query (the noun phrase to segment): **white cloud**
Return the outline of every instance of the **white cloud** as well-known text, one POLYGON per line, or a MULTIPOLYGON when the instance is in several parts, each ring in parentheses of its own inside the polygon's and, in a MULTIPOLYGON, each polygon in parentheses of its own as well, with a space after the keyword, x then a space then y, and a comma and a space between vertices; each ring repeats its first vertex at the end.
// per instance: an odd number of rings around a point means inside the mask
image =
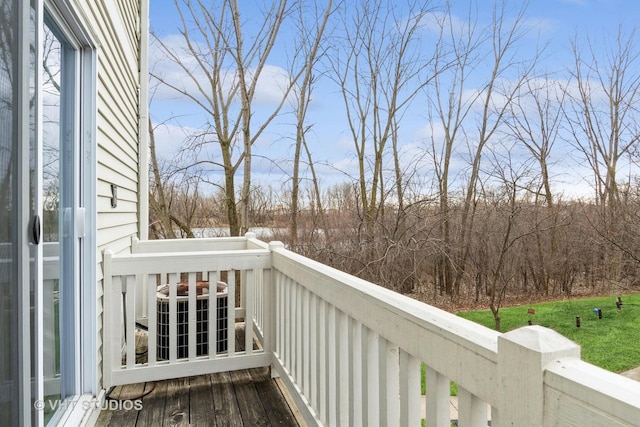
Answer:
POLYGON ((537 17, 531 17, 523 20, 522 26, 527 29, 530 35, 543 36, 547 36, 553 33, 558 29, 561 24, 557 21, 553 19, 537 17))
POLYGON ((177 158, 181 149, 185 146, 185 142, 188 135, 202 132, 202 130, 193 128, 189 128, 168 122, 154 127, 154 136, 156 151, 156 155, 159 160, 168 161, 177 158))
MULTIPOLYGON (((173 86, 206 105, 211 103, 206 99, 211 97, 211 81, 219 80, 224 94, 230 94, 237 82, 238 77, 235 68, 230 67, 221 70, 218 75, 212 75, 213 65, 208 63, 211 53, 206 46, 193 41, 194 50, 201 53, 202 65, 188 49, 182 36, 176 35, 169 35, 162 38, 162 42, 177 58, 170 58, 160 47, 157 42, 150 45, 149 58, 151 72, 163 81, 173 86)), ((254 105, 265 106, 275 106, 279 104, 291 80, 287 71, 283 67, 267 64, 263 68, 257 83, 255 92, 254 105)), ((154 92, 154 99, 175 101, 183 97, 173 89, 163 84, 158 84, 154 92)), ((247 81, 253 78, 256 69, 250 68, 245 71, 247 81)), ((185 97, 185 102, 189 100, 185 97)))
POLYGON ((429 33, 435 36, 439 35, 442 32, 452 35, 457 38, 458 37, 469 33, 470 28, 468 23, 459 17, 452 13, 436 12, 432 12, 424 16, 421 21, 421 27, 429 33))

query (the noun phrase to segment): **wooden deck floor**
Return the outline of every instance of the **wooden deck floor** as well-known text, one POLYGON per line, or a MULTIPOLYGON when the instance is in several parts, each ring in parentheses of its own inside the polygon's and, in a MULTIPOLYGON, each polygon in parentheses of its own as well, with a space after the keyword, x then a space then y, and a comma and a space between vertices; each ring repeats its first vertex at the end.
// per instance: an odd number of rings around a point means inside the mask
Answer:
MULTIPOLYGON (((177 426, 280 426, 284 427, 305 425, 292 402, 287 398, 286 393, 277 380, 271 379, 268 367, 255 369, 226 372, 115 387, 110 393, 101 413, 96 424, 97 427, 111 426, 115 427, 128 426, 144 427, 177 426)), ((244 347, 244 325, 236 327, 236 348, 241 351, 244 347)), ((146 335, 137 333, 136 346, 137 351, 144 354, 146 349, 146 335)), ((146 355, 143 360, 137 362, 146 362, 146 355)))
MULTIPOLYGON (((101 413, 96 426, 148 426, 152 427, 163 426, 298 426, 303 425, 297 418, 277 384, 276 380, 271 379, 267 368, 254 369, 203 375, 199 376, 124 386, 114 388, 109 397, 114 400, 113 410, 105 409, 101 413), (140 410, 125 408, 134 406, 136 399, 140 399, 140 410)), ((108 400, 104 405, 110 405, 108 400)))

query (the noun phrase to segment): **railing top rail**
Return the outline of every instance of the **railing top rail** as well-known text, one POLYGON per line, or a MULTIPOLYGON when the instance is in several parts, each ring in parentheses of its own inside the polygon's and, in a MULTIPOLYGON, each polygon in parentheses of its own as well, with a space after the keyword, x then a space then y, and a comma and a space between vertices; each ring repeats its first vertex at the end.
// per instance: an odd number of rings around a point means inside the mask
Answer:
POLYGON ((110 262, 117 274, 122 275, 132 275, 150 272, 159 274, 194 271, 235 270, 242 270, 256 268, 270 268, 270 253, 268 249, 251 249, 249 250, 232 250, 220 251, 168 252, 139 253, 125 254, 110 254, 107 250, 104 254, 110 257, 110 262))
POLYGON ((545 371, 545 386, 549 389, 554 390, 568 402, 561 403, 555 399, 549 399, 550 406, 575 405, 580 408, 579 413, 568 411, 557 415, 561 417, 568 416, 573 425, 584 425, 588 424, 599 425, 596 418, 603 417, 608 425, 614 425, 612 419, 622 420, 622 423, 616 425, 637 425, 640 405, 640 383, 631 379, 602 369, 581 360, 572 358, 573 359, 560 359, 548 365, 545 371))
POLYGON ((621 406, 627 406, 636 408, 640 407, 640 383, 633 379, 618 375, 579 359, 571 358, 557 360, 546 367, 547 377, 546 382, 548 386, 560 389, 566 387, 570 384, 586 389, 591 389, 613 401, 618 402, 621 406))
POLYGON ((243 236, 227 237, 197 238, 175 239, 145 240, 143 242, 136 237, 132 237, 132 253, 150 253, 196 251, 229 250, 268 249, 268 244, 256 238, 255 233, 247 233, 243 236))
POLYGON ((133 237, 132 244, 132 252, 137 253, 170 252, 195 251, 200 250, 242 250, 247 248, 247 239, 244 237, 223 237, 220 238, 175 239, 149 240, 142 241, 133 237))
POLYGON ((247 239, 247 248, 250 249, 255 249, 259 248, 264 249, 269 249, 269 244, 257 238, 255 234, 253 233, 248 233, 245 235, 247 239))

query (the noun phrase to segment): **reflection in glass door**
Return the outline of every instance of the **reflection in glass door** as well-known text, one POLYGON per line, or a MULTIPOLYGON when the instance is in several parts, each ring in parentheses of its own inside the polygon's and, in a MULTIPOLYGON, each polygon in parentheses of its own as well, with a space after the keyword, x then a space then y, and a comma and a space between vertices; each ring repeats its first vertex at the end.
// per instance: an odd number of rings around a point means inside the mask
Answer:
MULTIPOLYGON (((78 114, 79 72, 79 53, 67 40, 54 22, 45 15, 43 39, 42 96, 42 177, 43 231, 43 295, 42 299, 43 321, 43 366, 45 402, 60 402, 73 397, 78 391, 76 367, 77 357, 77 322, 78 306, 76 301, 80 282, 78 275, 79 256, 78 237, 75 228, 75 215, 80 202, 79 166, 77 159, 79 128, 78 114)), ((69 405, 62 404, 55 407, 45 405, 45 422, 56 416, 55 412, 67 409, 69 405)))
POLYGON ((12 0, 0 0, 0 418, 0 424, 19 425, 33 424, 36 418, 33 402, 37 387, 33 381, 35 373, 35 312, 34 308, 38 259, 39 222, 36 216, 39 209, 37 200, 38 176, 36 172, 36 114, 35 80, 36 34, 35 27, 36 15, 33 2, 12 0))
MULTIPOLYGON (((42 187, 43 217, 43 296, 42 300, 43 314, 43 346, 44 402, 60 402, 62 397, 61 384, 61 364, 60 353, 61 349, 60 306, 61 295, 60 278, 60 268, 61 192, 60 180, 61 162, 60 150, 61 132, 61 101, 62 45, 60 41, 47 25, 45 25, 43 41, 42 109, 43 157, 42 187)), ((45 422, 49 421, 57 408, 50 404, 44 406, 45 422)))
POLYGON ((17 2, 1 0, 0 5, 0 103, 0 413, 4 419, 13 425, 19 424, 20 390, 19 383, 20 379, 18 361, 20 350, 18 346, 18 317, 20 313, 18 306, 17 260, 18 236, 14 230, 18 223, 17 204, 16 196, 17 190, 16 171, 18 151, 17 126, 17 114, 15 103, 17 93, 14 80, 17 73, 17 58, 18 46, 16 40, 17 28, 11 24, 17 21, 18 11, 17 2))

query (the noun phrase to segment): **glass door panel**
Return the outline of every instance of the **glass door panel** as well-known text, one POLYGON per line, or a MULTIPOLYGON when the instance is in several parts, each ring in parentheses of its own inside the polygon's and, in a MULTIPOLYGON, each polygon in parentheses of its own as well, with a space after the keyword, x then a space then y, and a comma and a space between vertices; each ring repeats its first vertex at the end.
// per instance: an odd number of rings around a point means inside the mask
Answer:
POLYGON ((18 95, 13 81, 17 73, 17 56, 18 48, 16 40, 17 30, 13 23, 17 21, 17 1, 1 0, 0 5, 0 184, 0 415, 12 425, 19 425, 20 390, 19 383, 20 379, 18 361, 20 351, 16 344, 18 340, 19 293, 17 263, 18 236, 16 230, 18 216, 16 208, 17 182, 16 169, 18 152, 16 99, 18 95))
POLYGON ((45 14, 42 46, 43 50, 42 75, 42 156, 43 294, 42 299, 43 321, 43 369, 45 402, 63 402, 54 407, 45 404, 45 422, 51 419, 55 422, 56 412, 65 410, 73 406, 68 400, 74 398, 79 389, 76 369, 78 342, 77 328, 79 276, 79 244, 75 229, 75 214, 79 201, 78 163, 79 137, 79 95, 80 69, 79 52, 67 39, 54 20, 45 14))
POLYGON ((0 418, 0 424, 17 425, 29 425, 37 423, 37 415, 34 404, 39 388, 36 365, 36 295, 39 252, 37 244, 40 230, 36 215, 39 211, 38 192, 36 117, 37 108, 36 87, 36 14, 33 1, 0 0, 0 418))
MULTIPOLYGON (((61 351, 60 302, 61 298, 60 275, 60 265, 61 195, 60 175, 61 167, 60 149, 61 133, 61 117, 62 51, 62 43, 46 24, 44 28, 43 53, 42 98, 43 169, 42 174, 43 214, 42 218, 43 236, 43 347, 44 402, 60 402, 62 397, 61 384, 61 351)), ((45 423, 51 418, 57 405, 46 404, 44 408, 45 423)))

